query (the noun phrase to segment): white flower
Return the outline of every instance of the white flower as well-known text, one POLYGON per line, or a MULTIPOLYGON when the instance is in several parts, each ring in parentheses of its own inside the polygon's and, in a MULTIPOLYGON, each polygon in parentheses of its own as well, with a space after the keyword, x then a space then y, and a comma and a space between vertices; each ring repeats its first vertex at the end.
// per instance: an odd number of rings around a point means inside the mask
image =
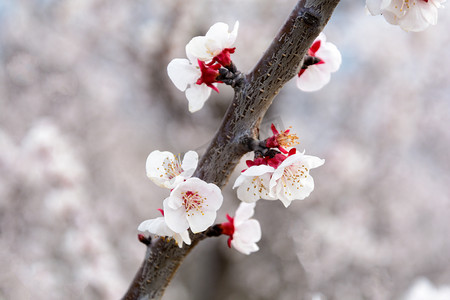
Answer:
POLYGON ((270 195, 282 201, 282 202, 287 208, 293 200, 302 200, 310 195, 314 188, 314 180, 309 174, 309 170, 320 166, 324 164, 324 160, 314 156, 304 155, 304 153, 296 153, 286 158, 276 169, 272 175, 269 186, 270 186, 270 195))
POLYGON ((208 31, 205 36, 194 37, 186 46, 186 52, 191 55, 202 61, 209 62, 214 60, 225 66, 229 65, 230 61, 229 54, 234 52, 234 48, 232 47, 236 39, 239 26, 239 22, 237 21, 234 26, 233 30, 229 33, 229 28, 227 24, 220 22, 213 25, 208 31))
POLYGON ((193 233, 201 232, 205 230, 214 223, 216 216, 216 212, 222 204, 223 198, 220 188, 214 184, 206 182, 197 178, 190 178, 180 184, 172 190, 170 196, 164 200, 163 204, 164 208, 164 214, 165 220, 169 228, 175 232, 180 233, 185 231, 190 227, 193 233))
POLYGON ((180 232, 182 233, 177 233, 171 230, 167 225, 165 221, 164 217, 160 217, 144 221, 139 225, 138 230, 143 232, 147 231, 150 233, 160 236, 164 236, 169 237, 174 239, 179 247, 182 248, 183 242, 189 245, 191 244, 191 240, 189 234, 187 230, 180 232))
POLYGON ((174 156, 171 152, 165 151, 161 152, 161 151, 156 150, 150 153, 146 161, 146 172, 148 177, 156 184, 161 187, 172 189, 185 180, 191 177, 197 167, 198 159, 198 154, 194 151, 188 151, 185 155, 182 162, 181 162, 179 157, 174 156))
POLYGON ((366 5, 369 12, 373 15, 382 14, 389 23, 400 26, 403 29, 407 31, 423 31, 430 25, 434 25, 437 23, 438 15, 438 9, 445 0, 367 0, 366 5))
POLYGON ((189 111, 193 113, 201 109, 206 101, 209 97, 212 89, 218 92, 216 78, 219 74, 218 69, 220 65, 212 66, 207 66, 201 61, 197 60, 190 55, 188 55, 189 59, 185 59, 177 58, 172 60, 169 64, 167 68, 168 75, 176 87, 181 91, 185 91, 189 104, 189 111))
POLYGON ((256 244, 261 238, 261 228, 259 222, 254 219, 250 219, 254 214, 255 203, 247 203, 241 202, 237 210, 234 219, 227 215, 229 222, 221 224, 221 226, 223 233, 229 235, 228 243, 229 247, 233 246, 237 250, 242 253, 248 255, 259 250, 259 248, 256 244))
POLYGON ((450 299, 450 286, 446 286, 436 287, 426 278, 423 277, 416 280, 413 285, 402 299, 405 300, 446 300, 450 299))
POLYGON ((305 69, 301 69, 298 75, 296 83, 299 90, 310 92, 319 90, 330 81, 331 73, 337 71, 341 65, 342 59, 340 52, 335 45, 329 42, 326 42, 326 37, 324 33, 320 33, 320 34, 313 43, 308 52, 308 55, 321 59, 318 63, 309 66, 305 69))
POLYGON ((272 200, 276 200, 276 198, 269 196, 269 184, 271 176, 275 170, 273 167, 266 165, 258 165, 256 166, 252 166, 240 174, 240 175, 236 180, 232 189, 237 188, 237 197, 242 201, 251 203, 256 201, 260 199, 272 200))

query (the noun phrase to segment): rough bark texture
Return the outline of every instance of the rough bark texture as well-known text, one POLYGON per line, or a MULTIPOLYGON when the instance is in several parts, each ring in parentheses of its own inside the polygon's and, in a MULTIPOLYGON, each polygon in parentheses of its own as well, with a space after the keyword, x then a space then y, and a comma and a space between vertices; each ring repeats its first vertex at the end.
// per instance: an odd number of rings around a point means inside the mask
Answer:
MULTIPOLYGON (((233 101, 230 105, 219 129, 202 158, 194 175, 208 182, 216 183, 220 188, 226 183, 231 173, 240 159, 248 151, 247 140, 258 137, 260 123, 267 110, 283 85, 296 75, 304 57, 311 44, 323 29, 340 0, 300 0, 262 57, 251 72, 246 75, 242 85, 235 87, 235 93, 233 101)), ((156 239, 148 246, 144 260, 131 285, 123 299, 161 299, 165 289, 184 258, 199 241, 205 238, 204 234, 191 235, 192 245, 181 248, 177 247, 173 241, 168 242, 164 239, 156 239)))

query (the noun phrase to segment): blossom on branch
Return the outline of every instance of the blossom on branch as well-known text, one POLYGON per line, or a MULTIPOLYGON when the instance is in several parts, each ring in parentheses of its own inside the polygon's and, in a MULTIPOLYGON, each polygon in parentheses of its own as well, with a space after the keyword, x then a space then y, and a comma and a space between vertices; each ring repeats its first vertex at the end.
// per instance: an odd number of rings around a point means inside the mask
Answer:
POLYGON ((331 77, 331 73, 337 71, 341 65, 342 59, 340 52, 335 45, 329 42, 326 42, 326 37, 324 33, 320 33, 308 51, 308 55, 316 59, 317 62, 311 65, 302 68, 298 74, 296 82, 298 88, 303 91, 310 92, 319 90, 329 82, 331 77))
POLYGON ((314 156, 304 155, 304 153, 294 153, 294 150, 276 169, 273 173, 269 183, 270 192, 270 196, 275 197, 283 203, 285 207, 288 207, 293 200, 302 200, 309 196, 314 188, 314 180, 309 174, 309 170, 320 166, 324 164, 324 160, 314 156))
POLYGON ((237 188, 237 197, 242 201, 250 203, 255 202, 260 199, 271 200, 277 200, 270 195, 269 183, 272 175, 275 170, 274 168, 268 165, 263 164, 261 165, 256 165, 249 167, 246 171, 242 172, 235 182, 233 188, 237 188))
POLYGON ((366 0, 366 6, 369 12, 373 15, 377 15, 382 14, 388 23, 395 25, 398 25, 403 29, 407 31, 412 31, 416 32, 425 30, 430 25, 436 25, 438 17, 438 9, 445 0, 366 0))
POLYGON ((297 135, 295 134, 289 134, 290 130, 291 129, 288 129, 284 131, 279 132, 276 128, 274 124, 271 124, 271 129, 273 133, 273 136, 267 139, 266 142, 266 147, 269 148, 278 148, 282 153, 286 154, 289 152, 284 148, 290 148, 294 146, 295 145, 299 144, 297 135))
POLYGON ((229 33, 229 27, 227 24, 220 22, 214 24, 208 31, 205 36, 194 37, 186 46, 186 52, 200 60, 206 62, 210 65, 214 64, 216 62, 225 67, 231 64, 230 54, 234 53, 235 49, 233 45, 236 39, 239 26, 239 22, 237 21, 234 26, 233 30, 229 33))
MULTIPOLYGON (((170 229, 167 225, 165 221, 164 217, 158 217, 159 218, 151 219, 144 221, 139 225, 138 230, 143 232, 147 231, 152 234, 159 236, 163 236, 173 238, 176 242, 179 247, 182 248, 183 242, 189 245, 191 244, 191 240, 189 234, 187 230, 177 233, 170 229)), ((164 213, 161 209, 160 212, 164 215, 164 213)))
POLYGON ((211 93, 211 90, 218 92, 217 85, 218 81, 216 79, 219 74, 220 65, 208 66, 202 61, 195 58, 188 54, 189 59, 185 59, 177 58, 172 60, 169 64, 167 68, 168 75, 176 87, 181 91, 185 91, 189 104, 189 111, 193 113, 201 109, 211 93))
POLYGON ((214 184, 206 182, 198 178, 190 178, 175 187, 171 192, 170 196, 164 200, 163 204, 164 210, 164 217, 167 224, 170 229, 177 233, 181 233, 190 228, 193 233, 201 232, 205 230, 215 222, 217 210, 222 206, 223 198, 220 188, 214 184))
POLYGON ((192 176, 197 166, 198 160, 198 154, 194 151, 189 151, 185 154, 182 163, 180 158, 171 153, 172 152, 155 150, 148 155, 146 162, 146 172, 148 177, 156 184, 161 187, 172 189, 176 187, 180 183, 192 176))
POLYGON ((236 211, 234 219, 227 214, 228 221, 219 225, 223 234, 229 235, 228 244, 229 247, 233 246, 237 250, 242 253, 248 255, 259 250, 259 248, 256 244, 261 238, 261 228, 259 222, 254 219, 250 219, 254 214, 255 203, 243 203, 242 201, 236 211))

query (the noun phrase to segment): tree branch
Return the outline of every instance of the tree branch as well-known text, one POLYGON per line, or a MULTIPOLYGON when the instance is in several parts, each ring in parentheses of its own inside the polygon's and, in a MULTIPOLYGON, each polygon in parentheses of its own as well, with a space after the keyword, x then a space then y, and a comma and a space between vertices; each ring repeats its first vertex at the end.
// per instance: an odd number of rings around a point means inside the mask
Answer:
MULTIPOLYGON (((340 0, 300 0, 262 57, 251 72, 243 77, 242 82, 234 87, 235 93, 233 101, 230 105, 219 129, 200 161, 194 176, 222 187, 226 184, 232 172, 242 156, 249 151, 248 141, 259 137, 259 125, 267 110, 283 85, 296 75, 311 44, 323 29, 340 0)), ((148 246, 144 260, 131 285, 123 299, 161 299, 165 289, 184 258, 197 243, 207 236, 203 233, 191 235, 192 243, 190 246, 185 245, 181 249, 172 241, 160 238, 155 240, 148 246)))

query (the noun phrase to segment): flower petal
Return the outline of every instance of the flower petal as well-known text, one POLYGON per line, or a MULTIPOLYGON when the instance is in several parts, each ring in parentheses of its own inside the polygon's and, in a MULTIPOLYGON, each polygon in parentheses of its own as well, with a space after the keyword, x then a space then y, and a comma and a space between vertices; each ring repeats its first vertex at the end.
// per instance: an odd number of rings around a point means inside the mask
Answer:
POLYGON ((366 0, 366 6, 369 12, 373 15, 377 15, 381 14, 381 0, 366 0))
POLYGON ((226 43, 225 42, 224 48, 231 48, 235 42, 235 41, 237 37, 239 26, 239 21, 236 21, 233 28, 233 31, 230 33, 226 43))
POLYGON ((302 75, 297 77, 296 83, 298 88, 303 91, 307 92, 311 92, 319 90, 329 82, 331 76, 329 72, 324 71, 318 66, 322 65, 312 65, 307 68, 302 75))
POLYGON ((203 232, 204 231, 212 225, 213 225, 217 215, 216 210, 210 210, 208 211, 204 210, 203 212, 197 211, 193 211, 191 210, 187 216, 187 220, 191 229, 193 233, 203 232))
POLYGON ((211 26, 211 27, 206 34, 206 38, 210 39, 209 40, 208 42, 211 48, 209 49, 214 50, 219 50, 219 54, 222 49, 226 48, 230 33, 228 31, 229 28, 228 24, 222 22, 218 22, 211 26))
POLYGON ((234 221, 235 226, 239 226, 240 225, 245 221, 246 221, 251 218, 254 214, 255 203, 249 203, 241 202, 235 214, 234 221))
POLYGON ((186 90, 186 96, 189 102, 189 111, 192 113, 197 111, 201 109, 206 101, 210 95, 211 91, 211 88, 210 88, 204 84, 199 85, 195 84, 194 83, 191 87, 186 90))
POLYGON ((182 176, 186 179, 192 176, 195 171, 197 167, 198 161, 198 154, 194 151, 189 151, 184 155, 183 159, 181 167, 182 167, 183 171, 182 176))
POLYGON ((185 59, 175 58, 168 64, 167 69, 168 75, 169 77, 177 88, 182 91, 185 91, 188 85, 194 84, 197 80, 197 79, 201 77, 201 71, 192 64, 189 60, 185 59))
POLYGON ((186 218, 185 208, 180 205, 179 209, 175 209, 174 210, 173 205, 169 205, 169 201, 170 202, 174 203, 176 201, 171 201, 170 197, 165 199, 163 203, 164 211, 164 218, 167 225, 171 230, 177 233, 181 233, 189 228, 189 224, 186 218))
POLYGON ((317 66, 327 67, 328 72, 336 72, 339 68, 342 62, 342 57, 340 52, 336 46, 332 43, 328 42, 321 47, 319 49, 316 53, 316 56, 322 59, 325 63, 326 64, 320 64, 317 66))
POLYGON ((198 59, 206 62, 211 60, 214 56, 213 54, 208 51, 207 44, 209 40, 210 39, 204 36, 198 36, 193 38, 192 38, 190 42, 186 45, 186 53, 198 59))
POLYGON ((143 232, 147 231, 153 234, 159 235, 162 236, 171 236, 173 233, 167 226, 165 222, 163 217, 157 217, 159 218, 151 219, 144 221, 139 225, 138 230, 143 232))

